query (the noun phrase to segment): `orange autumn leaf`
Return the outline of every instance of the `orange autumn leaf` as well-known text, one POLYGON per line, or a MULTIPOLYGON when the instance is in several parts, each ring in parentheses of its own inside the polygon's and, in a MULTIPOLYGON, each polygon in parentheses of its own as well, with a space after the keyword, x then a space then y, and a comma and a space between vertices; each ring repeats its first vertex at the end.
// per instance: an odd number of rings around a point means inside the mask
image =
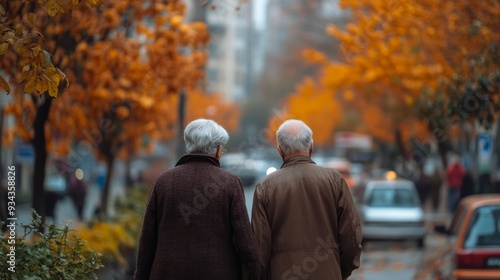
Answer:
POLYGON ((320 68, 319 74, 313 77, 316 90, 310 91, 311 78, 307 77, 297 85, 297 90, 288 96, 284 104, 299 104, 298 99, 305 105, 303 109, 297 107, 303 118, 312 118, 317 113, 308 109, 308 105, 325 90, 336 96, 330 100, 323 100, 325 105, 340 103, 347 115, 351 112, 357 116, 353 118, 346 118, 339 123, 325 123, 321 129, 331 129, 340 125, 356 131, 364 131, 383 141, 394 141, 394 131, 402 129, 404 140, 413 137, 430 138, 428 120, 417 121, 418 114, 415 109, 423 99, 422 91, 436 89, 442 81, 448 81, 455 75, 471 74, 462 64, 491 43, 500 44, 500 1, 485 1, 481 2, 432 0, 414 1, 344 0, 339 3, 342 8, 350 11, 352 16, 346 26, 331 24, 325 26, 325 32, 340 42, 341 56, 324 62, 323 54, 310 48, 304 53, 308 61, 316 62, 320 68))

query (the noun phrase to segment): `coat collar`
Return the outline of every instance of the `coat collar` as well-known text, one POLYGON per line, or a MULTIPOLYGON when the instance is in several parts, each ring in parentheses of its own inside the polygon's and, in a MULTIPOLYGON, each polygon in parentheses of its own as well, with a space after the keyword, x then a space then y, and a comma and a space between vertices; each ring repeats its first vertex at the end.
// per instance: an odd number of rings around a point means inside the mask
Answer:
POLYGON ((315 163, 310 157, 303 155, 299 155, 295 156, 292 156, 286 159, 283 163, 281 167, 282 168, 295 165, 297 164, 310 163, 316 164, 315 163))
POLYGON ((214 165, 220 167, 220 163, 218 159, 214 156, 209 155, 205 154, 184 154, 179 160, 176 164, 176 166, 182 165, 191 162, 206 162, 214 165))

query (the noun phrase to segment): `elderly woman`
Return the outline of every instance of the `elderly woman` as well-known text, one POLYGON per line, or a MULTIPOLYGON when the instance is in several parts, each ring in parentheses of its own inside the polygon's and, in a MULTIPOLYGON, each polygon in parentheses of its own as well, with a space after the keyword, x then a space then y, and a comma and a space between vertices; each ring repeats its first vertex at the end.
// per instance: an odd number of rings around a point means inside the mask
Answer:
POLYGON ((246 207, 242 183, 238 177, 220 168, 219 160, 223 152, 223 146, 229 141, 228 133, 219 125, 213 121, 199 118, 186 126, 184 133, 184 138, 187 154, 181 157, 175 167, 160 174, 149 195, 140 241, 135 279, 175 279, 234 280, 242 278, 242 268, 250 273, 250 279, 260 279, 260 272, 256 243, 250 224, 246 207))

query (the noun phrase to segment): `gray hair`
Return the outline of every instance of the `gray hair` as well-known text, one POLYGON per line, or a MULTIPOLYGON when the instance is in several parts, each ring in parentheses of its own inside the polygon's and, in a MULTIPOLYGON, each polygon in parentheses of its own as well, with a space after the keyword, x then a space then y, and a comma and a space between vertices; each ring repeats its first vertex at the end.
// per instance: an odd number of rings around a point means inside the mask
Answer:
POLYGON ((215 122, 211 120, 203 119, 198 119, 189 123, 186 127, 184 131, 184 139, 187 153, 211 154, 211 155, 215 154, 219 145, 224 145, 229 141, 229 136, 226 130, 221 126, 215 122))
POLYGON ((277 141, 280 148, 282 152, 286 155, 290 155, 295 153, 304 152, 308 152, 312 143, 312 131, 305 123, 299 120, 291 119, 284 122, 279 128, 276 133, 277 141))

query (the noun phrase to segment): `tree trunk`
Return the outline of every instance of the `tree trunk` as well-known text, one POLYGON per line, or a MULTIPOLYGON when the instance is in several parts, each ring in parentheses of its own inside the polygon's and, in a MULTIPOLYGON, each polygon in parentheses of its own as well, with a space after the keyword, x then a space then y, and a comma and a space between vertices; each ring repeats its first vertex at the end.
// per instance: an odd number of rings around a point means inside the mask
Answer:
POLYGON ((402 137, 400 128, 398 127, 397 127, 394 132, 395 134, 395 140, 398 151, 401 157, 405 159, 406 160, 408 160, 408 154, 405 148, 402 137))
POLYGON ((126 178, 125 176, 126 183, 126 187, 129 188, 133 187, 134 183, 134 180, 131 175, 131 160, 132 162, 131 152, 129 151, 128 157, 126 161, 125 162, 125 166, 126 178))
POLYGON ((449 140, 445 128, 440 125, 432 124, 434 123, 429 122, 428 126, 431 133, 434 137, 434 138, 437 143, 438 152, 442 162, 444 170, 445 169, 446 169, 448 163, 447 162, 447 153, 450 149, 449 140))
POLYGON ((110 193, 111 185, 111 181, 113 174, 113 169, 114 165, 115 157, 114 155, 109 155, 106 159, 107 171, 106 178, 104 184, 103 190, 99 212, 104 215, 108 215, 108 202, 110 193))
MULTIPOLYGON (((44 186, 47 155, 46 139, 45 130, 45 125, 48 119, 49 114, 52 101, 52 98, 45 96, 43 102, 37 109, 34 125, 34 137, 32 142, 34 149, 34 167, 32 201, 33 208, 42 218, 42 226, 45 222, 45 190, 44 186)), ((37 103, 37 97, 33 96, 33 102, 37 103)))

